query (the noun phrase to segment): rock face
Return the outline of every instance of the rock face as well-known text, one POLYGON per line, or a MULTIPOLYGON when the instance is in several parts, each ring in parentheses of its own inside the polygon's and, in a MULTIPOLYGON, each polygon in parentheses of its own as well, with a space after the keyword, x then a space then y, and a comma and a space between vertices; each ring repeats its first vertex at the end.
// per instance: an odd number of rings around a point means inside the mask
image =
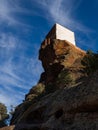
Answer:
POLYGON ((14 130, 15 126, 13 125, 14 126, 9 126, 1 128, 0 129, 1 130, 14 130))
POLYGON ((86 53, 80 49, 68 42, 64 40, 56 40, 46 39, 42 44, 39 53, 39 58, 42 62, 43 67, 44 71, 41 75, 41 77, 37 85, 31 88, 30 92, 26 95, 25 100, 24 102, 17 107, 12 119, 11 122, 12 125, 15 124, 15 129, 13 130, 85 130, 98 130, 98 71, 95 72, 91 75, 87 76, 84 70, 85 66, 82 65, 81 62, 86 55, 86 53))
MULTIPOLYGON (((77 82, 82 79, 85 75, 85 73, 83 70, 84 66, 81 63, 81 61, 86 54, 83 50, 80 49, 68 42, 64 40, 60 40, 54 39, 55 40, 50 39, 46 39, 41 45, 41 47, 39 51, 39 58, 42 62, 43 68, 44 68, 44 72, 41 75, 38 85, 37 85, 31 89, 29 93, 26 96, 26 101, 29 100, 33 99, 39 95, 43 94, 44 95, 48 93, 53 92, 58 89, 63 88, 66 86, 70 85, 68 84, 66 83, 65 74, 65 73, 68 74, 68 75, 70 82, 68 83, 77 82), (64 76, 64 80, 63 78, 64 76), (62 81, 63 79, 63 83, 62 81)), ((71 85, 73 84, 69 84, 71 85)))
POLYGON ((64 89, 58 90, 53 93, 48 94, 48 95, 43 97, 42 99, 35 103, 30 106, 27 111, 24 112, 24 113, 17 124, 15 130, 59 130, 85 130, 83 129, 90 130, 97 130, 98 128, 98 101, 97 103, 98 97, 98 82, 97 80, 98 76, 98 72, 97 72, 93 74, 91 78, 88 79, 88 83, 87 81, 82 84, 74 86, 75 87, 65 87, 64 89))
POLYGON ((61 71, 63 68, 71 70, 74 68, 81 69, 84 67, 81 64, 81 59, 84 57, 85 53, 84 51, 80 49, 68 42, 64 40, 59 40, 55 39, 53 40, 47 39, 42 43, 39 53, 39 58, 42 62, 43 67, 45 71, 45 73, 43 73, 41 79, 40 78, 41 83, 42 81, 46 82, 44 83, 53 82, 58 75, 61 71))

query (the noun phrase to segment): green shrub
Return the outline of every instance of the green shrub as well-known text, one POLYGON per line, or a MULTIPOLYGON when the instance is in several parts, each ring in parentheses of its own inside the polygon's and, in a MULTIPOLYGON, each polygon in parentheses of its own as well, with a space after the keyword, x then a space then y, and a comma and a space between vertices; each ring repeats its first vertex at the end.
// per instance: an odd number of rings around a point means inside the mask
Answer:
POLYGON ((92 73, 98 69, 98 54, 94 53, 93 52, 89 50, 88 52, 87 50, 87 54, 83 59, 81 63, 86 67, 84 69, 87 74, 88 74, 92 73))
POLYGON ((44 92, 45 90, 45 85, 42 83, 38 83, 37 85, 32 88, 32 92, 37 95, 38 95, 44 92))
POLYGON ((9 118, 8 114, 7 113, 7 109, 5 105, 1 103, 0 104, 0 127, 7 125, 5 124, 5 120, 9 118))
POLYGON ((75 79, 74 79, 73 75, 69 72, 67 71, 69 70, 62 70, 60 74, 58 76, 57 81, 57 85, 62 87, 63 86, 68 86, 74 84, 75 79))

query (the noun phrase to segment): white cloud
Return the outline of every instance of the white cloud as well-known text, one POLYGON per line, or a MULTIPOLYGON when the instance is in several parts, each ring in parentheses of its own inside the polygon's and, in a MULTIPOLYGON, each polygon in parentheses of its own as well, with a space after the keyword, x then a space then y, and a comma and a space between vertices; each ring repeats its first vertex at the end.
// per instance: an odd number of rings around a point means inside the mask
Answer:
POLYGON ((0 16, 1 22, 0 20, 1 24, 2 22, 6 22, 8 24, 13 24, 15 21, 13 17, 12 16, 12 11, 13 5, 11 8, 11 0, 7 1, 8 0, 0 0, 0 16))
MULTIPOLYGON (((19 70, 16 66, 16 69, 15 70, 19 72, 20 73, 22 71, 23 76, 19 75, 21 76, 16 75, 15 71, 12 70, 14 70, 13 66, 9 67, 9 65, 7 64, 6 63, 3 69, 0 68, 0 87, 1 85, 0 90, 0 102, 2 102, 8 106, 9 107, 10 105, 14 105, 15 107, 15 105, 20 103, 25 97, 24 97, 25 95, 32 86, 33 85, 34 85, 38 82, 39 76, 41 72, 41 68, 38 62, 35 63, 35 60, 29 64, 29 65, 27 66, 31 68, 26 68, 24 69, 28 69, 26 74, 23 70, 19 70), (8 65, 8 68, 6 69, 4 69, 6 65, 8 65), (27 75, 27 77, 24 76, 27 75), (32 65, 33 67, 30 66, 32 65), (2 71, 2 74, 1 72, 2 71)), ((22 66, 23 66, 23 64, 19 65, 22 66)))
POLYGON ((78 21, 80 20, 76 19, 76 15, 75 15, 78 10, 79 10, 79 6, 81 5, 82 1, 82 0, 54 0, 55 1, 51 0, 47 0, 47 1, 45 0, 39 1, 31 0, 34 1, 36 3, 39 9, 43 10, 43 12, 39 15, 43 15, 41 16, 47 18, 49 22, 53 23, 53 20, 55 24, 56 22, 64 26, 69 28, 70 29, 75 32, 76 37, 76 41, 77 45, 81 47, 82 49, 86 48, 85 49, 89 48, 87 49, 93 49, 95 52, 95 47, 97 43, 98 42, 93 40, 97 38, 92 37, 92 35, 96 36, 97 35, 95 31, 96 30, 90 29, 92 28, 85 26, 86 25, 82 24, 82 21, 78 21))
MULTIPOLYGON (((27 66, 27 68, 24 68, 24 60, 18 63, 18 66, 14 66, 12 60, 9 62, 4 63, 4 65, 0 66, 0 87, 1 85, 0 90, 0 101, 4 103, 9 107, 9 104, 15 105, 19 103, 20 101, 24 99, 24 96, 30 88, 38 82, 39 77, 42 70, 40 65, 38 61, 36 59, 32 60, 34 59, 28 59, 27 66), (13 101, 12 99, 13 97, 13 101)), ((28 57, 25 57, 25 62, 27 58, 28 57)))
MULTIPOLYGON (((18 16, 20 14, 31 17, 35 15, 36 17, 37 15, 46 18, 49 22, 57 22, 74 30, 78 30, 84 32, 84 33, 88 32, 92 32, 90 31, 92 30, 86 27, 79 21, 78 21, 74 18, 75 14, 75 12, 81 3, 82 0, 77 0, 79 1, 74 0, 70 0, 66 1, 62 0, 54 0, 56 1, 50 0, 40 0, 42 1, 31 0, 27 3, 31 4, 32 2, 32 8, 29 8, 31 9, 22 6, 22 2, 23 3, 25 2, 22 0, 14 0, 16 1, 10 0, 1 0, 0 3, 0 23, 5 22, 9 25, 14 25, 14 28, 17 24, 21 26, 23 26, 22 25, 26 27, 26 26, 31 28, 32 26, 27 23, 24 22, 26 21, 22 21, 21 22, 20 17, 15 17, 18 16), (51 21, 50 20, 51 18, 51 21)), ((25 1, 26 3, 26 0, 25 1)))
POLYGON ((6 104, 9 108, 9 104, 15 105, 19 103, 22 99, 24 99, 25 92, 26 94, 28 90, 34 85, 38 82, 40 74, 42 70, 40 63, 38 62, 36 54, 38 53, 38 47, 37 45, 35 46, 29 44, 25 44, 25 42, 20 40, 16 37, 10 34, 10 35, 6 33, 1 33, 0 38, 0 75, 0 102, 2 102, 6 104), (34 52, 36 52, 37 53, 32 53, 32 57, 28 57, 31 55, 26 54, 29 49, 32 49, 30 48, 34 48, 34 52), (13 96, 13 101, 12 99, 13 96), (24 43, 25 45, 24 47, 24 43))
POLYGON ((18 104, 22 102, 22 100, 24 97, 24 95, 19 93, 15 93, 15 91, 11 93, 11 91, 8 91, 4 90, 6 91, 1 91, 0 94, 0 102, 4 103, 8 108, 9 112, 10 110, 11 105, 15 106, 14 107, 18 105, 18 104))
MULTIPOLYGON (((16 104, 21 100, 19 99, 23 99, 24 93, 21 89, 25 91, 29 90, 32 86, 34 84, 36 84, 42 71, 42 68, 40 64, 37 59, 37 55, 39 47, 34 44, 34 45, 25 44, 25 40, 20 40, 15 36, 10 33, 5 32, 7 33, 0 33, 0 84, 2 85, 0 88, 0 101, 1 101, 9 106, 9 104, 16 104), (34 53, 32 53, 32 58, 29 57, 25 52, 32 48, 34 51, 34 53), (13 96, 13 101, 12 99, 13 96)), ((24 0, 0 0, 0 26, 3 22, 3 24, 8 25, 15 27, 18 25, 23 26, 25 27, 20 30, 22 31, 22 29, 24 30, 26 26, 29 27, 32 27, 26 24, 24 20, 23 22, 18 18, 20 17, 15 18, 17 14, 24 14, 29 16, 33 16, 35 15, 43 17, 48 20, 48 22, 52 23, 57 22, 74 30, 77 30, 88 35, 90 34, 88 33, 92 31, 86 27, 74 18, 75 12, 79 6, 81 2, 81 0, 75 1, 77 0, 30 0, 27 2, 32 2, 32 7, 30 10, 22 6, 22 2, 24 2, 24 0)), ((80 40, 84 38, 80 38, 79 41, 80 41, 82 45, 84 41, 85 43, 85 40, 82 41, 80 40)), ((87 38, 91 41, 90 37, 87 38)), ((90 46, 87 44, 86 44, 86 45, 90 46)))
POLYGON ((59 23, 70 28, 74 30, 76 30, 80 31, 84 33, 91 32, 92 30, 87 27, 86 27, 79 21, 78 21, 74 18, 75 14, 75 12, 81 3, 81 0, 75 1, 77 0, 71 0, 67 1, 67 0, 66 1, 62 0, 58 0, 52 1, 54 0, 49 0, 45 1, 47 0, 38 1, 32 0, 32 4, 34 4, 34 2, 36 3, 39 8, 39 9, 43 10, 42 14, 39 14, 43 17, 46 17, 51 23, 53 21, 59 23), (51 21, 50 20, 51 18, 51 21))
POLYGON ((17 27, 17 25, 20 26, 25 26, 25 29, 27 27, 32 28, 32 26, 28 25, 30 24, 25 23, 25 20, 24 22, 20 20, 19 17, 16 17, 20 14, 30 15, 31 13, 31 11, 27 9, 22 7, 21 4, 21 2, 24 2, 20 0, 13 0, 15 1, 11 0, 0 0, 0 24, 5 23, 7 25, 14 26, 12 27, 17 27))
POLYGON ((13 37, 11 34, 1 33, 0 36, 0 47, 9 49, 10 48, 15 48, 17 44, 18 40, 17 42, 17 38, 13 37))
POLYGON ((32 8, 28 9, 22 6, 22 2, 23 3, 25 2, 22 0, 14 0, 16 1, 10 0, 1 0, 0 3, 0 16, 1 20, 0 22, 6 22, 7 24, 12 26, 12 25, 16 26, 17 24, 21 26, 23 26, 22 25, 26 27, 26 26, 31 28, 32 26, 22 21, 21 21, 19 17, 16 17, 18 13, 19 14, 24 14, 30 16, 37 16, 37 15, 42 17, 47 18, 48 21, 51 22, 57 22, 74 30, 78 30, 86 33, 87 32, 91 31, 91 30, 83 25, 82 25, 80 21, 78 21, 74 18, 76 9, 78 8, 81 2, 81 0, 78 0, 78 2, 75 0, 63 1, 65 0, 54 0, 56 1, 50 0, 44 0, 38 1, 34 0, 30 0, 29 3, 29 5, 31 1, 32 3, 32 8), (33 7, 35 6, 36 8, 33 7), (51 21, 50 20, 51 18, 51 21))

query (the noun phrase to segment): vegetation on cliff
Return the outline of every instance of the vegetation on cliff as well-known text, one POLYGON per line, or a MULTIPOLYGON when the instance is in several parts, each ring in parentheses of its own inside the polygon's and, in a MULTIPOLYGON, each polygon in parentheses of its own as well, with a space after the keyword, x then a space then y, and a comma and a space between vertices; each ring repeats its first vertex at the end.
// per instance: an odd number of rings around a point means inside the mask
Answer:
POLYGON ((58 76, 58 77, 56 82, 58 86, 62 88, 62 86, 66 86, 64 87, 69 86, 70 86, 74 84, 75 82, 75 78, 74 77, 68 70, 64 69, 65 70, 62 70, 58 76))
POLYGON ((2 103, 0 103, 0 127, 6 126, 6 119, 10 118, 9 117, 7 113, 7 109, 5 105, 2 103))
POLYGON ((87 74, 88 75, 94 72, 98 69, 98 53, 95 53, 90 50, 88 50, 86 54, 81 63, 86 67, 84 69, 87 74))
POLYGON ((94 53, 91 51, 87 51, 87 53, 79 48, 64 40, 59 40, 55 39, 49 41, 49 44, 47 40, 42 43, 39 53, 39 58, 42 62, 43 67, 44 71, 41 75, 40 79, 37 85, 32 87, 29 92, 25 97, 25 98, 24 102, 17 107, 11 121, 11 125, 16 125, 14 130, 32 130, 30 129, 39 130, 71 130, 71 129, 75 130, 92 129, 96 130, 98 129, 97 125, 98 121, 98 105, 97 101, 98 97, 98 54, 94 53))

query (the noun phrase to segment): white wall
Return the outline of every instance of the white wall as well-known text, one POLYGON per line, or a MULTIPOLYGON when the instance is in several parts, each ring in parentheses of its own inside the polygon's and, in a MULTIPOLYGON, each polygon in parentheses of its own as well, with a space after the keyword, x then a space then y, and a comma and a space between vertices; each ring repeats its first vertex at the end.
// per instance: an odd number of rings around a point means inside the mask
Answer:
POLYGON ((56 24, 56 39, 65 40, 69 41, 70 42, 74 45, 75 45, 75 39, 74 32, 73 32, 62 26, 58 24, 56 24))

